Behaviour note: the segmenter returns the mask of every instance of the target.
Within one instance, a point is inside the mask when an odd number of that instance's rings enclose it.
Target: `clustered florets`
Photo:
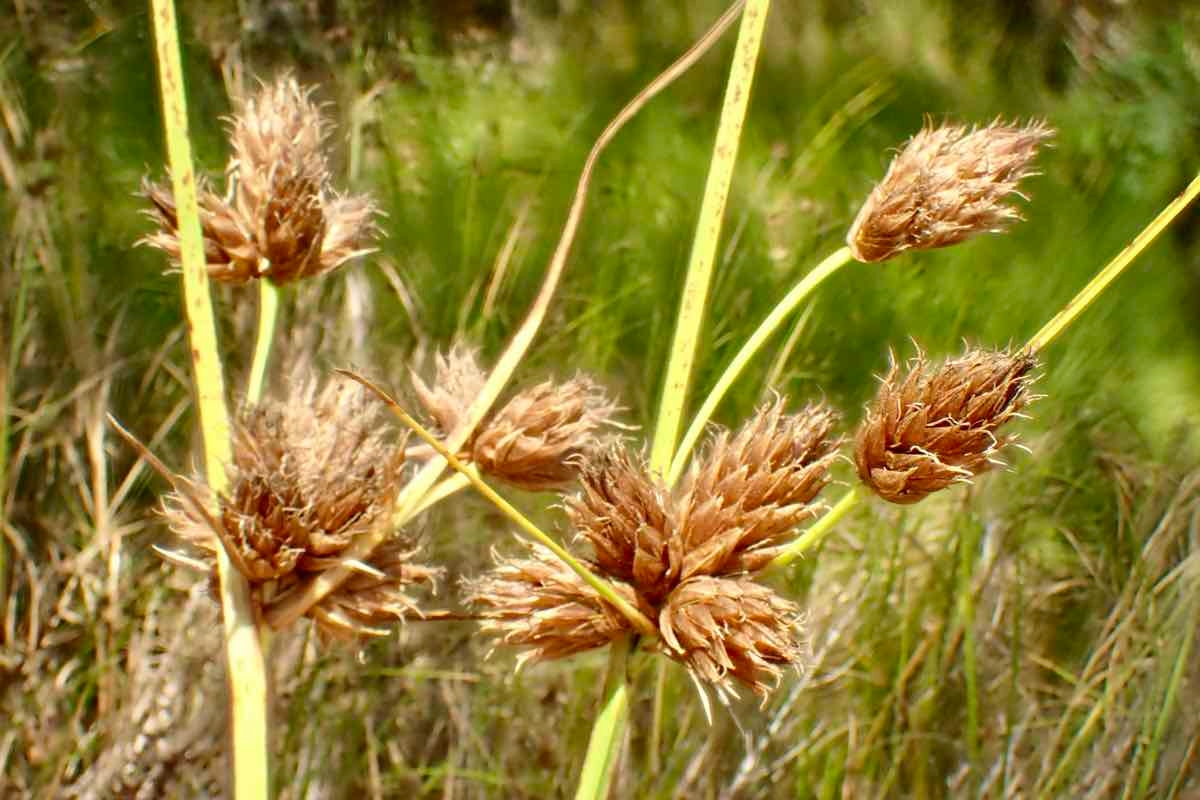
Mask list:
[[[781,400],[764,405],[738,433],[716,435],[682,486],[671,492],[651,474],[643,460],[620,445],[608,449],[583,470],[580,491],[566,502],[566,511],[577,534],[592,546],[591,568],[615,583],[632,604],[656,622],[663,652],[724,693],[732,693],[734,680],[765,696],[789,665],[797,665],[803,656],[798,607],[754,580],[754,573],[766,565],[797,525],[818,513],[815,497],[828,482],[828,469],[836,455],[836,442],[830,438],[834,415],[819,405],[793,415],[784,414]],[[564,566],[548,567],[548,556],[536,549],[531,559],[505,560],[490,574],[468,584],[469,599],[485,609],[486,628],[508,643],[526,646],[525,660],[542,660],[601,646],[631,631],[631,625]],[[544,576],[548,569],[555,571],[553,581]]]

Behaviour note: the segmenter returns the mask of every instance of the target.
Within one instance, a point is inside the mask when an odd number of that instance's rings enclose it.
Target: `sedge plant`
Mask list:
[[[629,714],[632,656],[644,647],[660,654],[649,756],[653,768],[660,744],[666,660],[682,663],[707,697],[729,698],[742,686],[765,698],[803,657],[799,606],[755,579],[816,547],[866,493],[856,486],[819,519],[819,499],[840,446],[834,413],[817,403],[790,414],[782,397],[762,405],[737,431],[716,433],[694,459],[691,453],[721,400],[768,339],[823,281],[852,261],[875,263],[907,251],[949,246],[1006,226],[1019,215],[1003,201],[1029,173],[1033,153],[1051,133],[1045,125],[928,126],[909,142],[864,204],[843,246],[824,259],[783,297],[733,359],[681,434],[729,191],[769,8],[767,0],[737,2],[694,47],[637,96],[602,133],[589,155],[561,238],[526,318],[491,371],[484,371],[468,348],[443,355],[429,384],[414,372],[412,388],[431,426],[422,425],[379,385],[357,373],[343,372],[352,382],[295,377],[287,402],[269,398],[266,377],[282,285],[332,271],[364,249],[374,208],[368,199],[333,193],[320,149],[324,131],[305,91],[288,78],[265,88],[261,99],[244,101],[233,123],[234,158],[225,198],[198,183],[191,170],[172,8],[155,2],[172,190],[146,185],[162,230],[148,239],[182,265],[206,461],[202,482],[169,476],[176,491],[165,503],[168,521],[202,556],[175,559],[219,574],[232,690],[235,796],[262,797],[269,792],[263,635],[308,616],[328,639],[383,636],[389,623],[426,617],[409,590],[438,580],[442,570],[413,560],[419,548],[406,532],[417,515],[471,484],[533,540],[527,558],[498,558],[495,570],[466,583],[467,600],[479,608],[484,631],[523,649],[522,661],[548,660],[607,646],[609,658],[601,700],[579,774],[578,799],[609,795]],[[626,121],[697,59],[737,19],[740,24],[648,456],[604,436],[616,407],[588,379],[544,383],[513,393],[494,411],[542,323],[568,258],[596,159]],[[894,364],[854,439],[855,465],[864,487],[892,503],[908,504],[986,471],[1012,436],[1000,429],[1029,403],[1034,359],[1200,191],[1200,178],[1023,349],[1012,352],[974,350],[937,366],[918,356],[907,368]],[[230,424],[207,279],[259,285],[259,320],[244,408]],[[524,491],[563,491],[578,479],[580,489],[563,503],[572,528],[594,551],[582,560],[534,525],[485,480],[485,476]],[[368,391],[381,400],[422,444],[390,438],[366,402]],[[968,744],[974,761],[979,735],[978,708],[968,707]],[[968,584],[971,567],[964,544],[961,581]],[[975,678],[968,641],[968,690]]]

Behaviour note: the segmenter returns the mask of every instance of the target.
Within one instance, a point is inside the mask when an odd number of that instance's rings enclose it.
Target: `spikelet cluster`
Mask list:
[[[505,405],[482,421],[458,455],[462,460],[475,464],[484,474],[529,491],[561,490],[577,477],[580,467],[601,446],[603,429],[614,425],[612,418],[618,407],[608,400],[600,387],[588,378],[582,376],[563,382],[547,381],[516,393]],[[473,351],[458,345],[436,359],[436,376],[431,386],[413,372],[412,382],[417,399],[442,436],[450,434],[466,420],[469,406],[482,390],[486,377]]]
[[[847,242],[855,259],[865,262],[884,261],[911,249],[920,250],[946,247],[985,232],[999,232],[1021,217],[1018,210],[1004,201],[1017,192],[1019,183],[1032,173],[1032,162],[1039,146],[1053,135],[1052,129],[1037,121],[1019,127],[998,122],[976,129],[952,125],[928,126],[915,135],[894,159],[881,182],[872,191],[849,230]]]
[[[230,137],[233,154],[226,171],[229,184],[226,197],[221,197],[203,179],[196,185],[207,268],[211,279],[236,285],[264,277],[280,285],[329,272],[356,256],[368,252],[366,245],[373,232],[374,207],[366,196],[341,196],[331,188],[327,160],[323,150],[326,128],[319,109],[293,77],[283,77],[244,102],[233,119]],[[175,201],[168,188],[144,180],[143,192],[151,203],[150,216],[160,229],[142,240],[179,261],[181,250]]]
[[[934,367],[920,354],[902,374],[899,365],[893,364],[857,433],[855,441],[855,461],[859,478],[883,499],[900,504],[912,504],[956,482],[967,481],[991,467],[999,451],[1014,438],[999,429],[1030,401],[1029,388],[1035,361],[1028,353],[974,350]]]
[[[164,516],[177,535],[211,557],[223,545],[237,569],[248,579],[258,604],[282,597],[298,583],[342,562],[342,554],[360,537],[387,520],[400,483],[404,449],[388,439],[376,404],[369,401],[360,385],[336,380],[319,389],[316,380],[306,379],[286,402],[268,400],[245,411],[233,425],[234,460],[228,471],[228,487],[218,498],[202,483],[179,483],[180,490],[164,498]],[[341,638],[386,633],[379,626],[418,611],[405,589],[415,583],[433,583],[438,571],[411,562],[417,548],[400,536],[379,549],[365,562],[356,562],[357,573],[308,611],[323,633]]]
[[[591,567],[633,596],[630,602],[658,625],[662,651],[723,694],[733,694],[738,683],[765,697],[788,666],[797,665],[802,657],[798,607],[753,579],[799,523],[817,514],[816,497],[826,484],[838,444],[831,437],[834,414],[818,405],[793,415],[784,414],[782,399],[762,406],[738,432],[714,436],[681,487],[671,492],[650,472],[643,458],[615,445],[588,464],[581,476],[582,490],[565,501],[567,515],[577,535],[592,547]],[[562,580],[548,583],[546,558],[504,560],[494,572],[468,585],[470,598],[485,609],[486,629],[507,643],[532,648],[527,658],[552,658],[603,645],[632,628],[565,567],[557,568]],[[581,609],[588,609],[587,637],[580,634]]]

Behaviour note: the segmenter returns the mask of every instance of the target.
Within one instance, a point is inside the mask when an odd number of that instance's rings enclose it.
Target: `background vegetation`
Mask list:
[[[1013,468],[904,512],[869,502],[783,579],[809,609],[814,663],[764,707],[738,703],[707,726],[690,682],[673,670],[663,759],[646,754],[649,702],[637,702],[617,797],[1180,796],[1199,790],[1196,632],[1200,542],[1200,245],[1190,212],[1046,356],[1045,374]],[[80,3],[18,2],[0,18],[0,244],[0,489],[6,550],[0,606],[0,793],[16,796],[191,796],[223,792],[225,701],[214,603],[189,575],[162,564],[149,547],[166,536],[151,510],[161,485],[105,427],[110,410],[181,470],[197,461],[178,284],[158,253],[131,245],[149,230],[136,186],[164,163],[147,16],[138,2]],[[929,117],[969,122],[1041,116],[1060,131],[1030,186],[1027,220],[1007,235],[838,273],[721,408],[721,421],[740,421],[772,385],[798,401],[824,396],[854,423],[892,352],[957,353],[962,341],[995,346],[1026,339],[1200,169],[1200,11],[1166,4],[875,2],[775,4],[728,217],[698,378],[704,388],[785,288],[840,242],[857,208],[897,147]],[[588,146],[611,113],[692,41],[722,10],[720,2],[401,2],[187,3],[184,27],[193,133],[202,167],[221,169],[229,87],[291,68],[329,103],[344,183],[372,192],[387,214],[380,253],[301,291],[286,317],[275,386],[295,360],[366,367],[396,384],[459,336],[495,353],[535,292]],[[514,671],[510,654],[487,655],[469,623],[414,624],[357,652],[322,648],[301,633],[276,643],[275,775],[282,797],[556,797],[570,791],[586,741],[603,655]],[[631,424],[650,420],[702,188],[732,37],[625,129],[602,162],[565,284],[523,369],[526,377],[592,371],[623,401]],[[472,498],[437,511],[425,529],[426,552],[456,575],[475,573],[510,536],[486,506]],[[221,291],[222,335],[231,363],[248,366],[254,318],[250,290]],[[454,605],[453,582],[438,600]]]

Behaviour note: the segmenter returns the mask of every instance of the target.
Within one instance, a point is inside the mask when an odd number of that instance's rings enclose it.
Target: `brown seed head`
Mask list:
[[[590,542],[594,549],[596,566],[605,575],[631,583],[650,603],[658,603],[677,581],[677,571],[673,569],[669,552],[671,540],[677,538],[671,512],[671,499],[660,482],[651,477],[643,459],[631,455],[625,447],[613,446],[585,467],[581,476],[582,488],[578,495],[567,499],[566,511],[576,531]]]
[[[799,620],[798,607],[747,577],[723,577],[697,576],[684,581],[669,596],[659,615],[659,626],[665,651],[672,658],[682,663],[699,679],[716,686],[719,692],[735,694],[732,681],[740,682],[764,698],[778,682],[785,667],[800,664],[805,651],[798,637]]]
[[[681,581],[695,575],[720,575],[760,569],[768,563],[796,527],[820,511],[813,501],[829,480],[828,471],[840,442],[829,437],[837,415],[822,405],[811,405],[795,415],[784,415],[782,399],[761,406],[736,434],[721,433],[713,439],[691,473],[681,504],[680,537],[672,557]]]
[[[455,345],[447,354],[437,354],[435,362],[435,375],[431,385],[424,382],[415,371],[411,373],[411,381],[419,402],[436,427],[436,432],[447,437],[465,421],[470,404],[481,392],[487,377],[478,362],[477,351],[461,345]]]
[[[320,559],[340,553],[356,535],[367,532],[390,508],[398,490],[403,451],[387,441],[376,403],[369,402],[361,386],[334,380],[318,393],[315,380],[308,380],[288,402],[267,401],[245,412],[233,427],[234,462],[230,467],[229,490],[218,502],[215,531],[237,566],[251,581],[277,580],[298,570],[317,570]],[[210,526],[184,498],[168,497],[163,510],[175,532],[194,542],[211,541]]]
[[[204,189],[199,200],[210,277],[238,284],[263,276],[281,284],[331,271],[349,259],[369,251],[363,248],[373,231],[374,208],[366,197],[339,198],[328,186],[329,172],[322,148],[326,126],[316,105],[292,77],[283,77],[243,103],[233,119],[230,137],[234,153],[227,170],[231,190],[227,201]],[[167,189],[144,183],[143,190],[153,204],[160,231],[142,240],[178,259],[180,251],[174,201]]]
[[[418,553],[418,548],[401,536],[385,542],[371,556],[367,565],[373,572],[359,570],[307,612],[317,624],[319,632],[330,638],[351,640],[366,636],[387,635],[388,629],[382,626],[402,620],[411,615],[422,616],[415,600],[405,592],[408,586],[419,583],[433,586],[445,570],[412,562],[412,558]],[[337,562],[337,558],[329,558],[329,567]]]
[[[848,233],[847,242],[855,259],[865,262],[883,261],[910,249],[932,249],[956,244],[979,233],[1000,231],[1021,217],[1017,209],[1002,202],[1016,191],[1021,180],[1031,174],[1031,163],[1039,146],[1053,135],[1053,130],[1040,122],[1032,122],[1022,127],[997,122],[977,130],[959,126],[926,127],[909,141],[865,202]]]
[[[466,601],[484,608],[482,631],[499,637],[504,644],[525,648],[518,663],[557,659],[605,645],[631,630],[629,621],[548,550],[540,545],[530,544],[531,559],[504,559],[496,556],[497,566],[488,573],[465,584]],[[619,583],[614,588],[633,605],[640,604],[633,588]]]
[[[998,433],[998,429],[1029,402],[1028,387],[1035,361],[1029,354],[975,350],[932,369],[922,355],[915,358],[902,378],[895,363],[882,383],[876,399],[856,435],[855,460],[860,479],[887,501],[903,504],[914,503],[952,483],[965,481],[991,467],[996,453],[1015,437]]]
[[[578,377],[565,383],[545,382],[519,393],[481,427],[471,446],[470,459],[485,473],[532,492],[563,488],[578,476],[581,463],[600,446],[599,430],[609,422],[617,407],[607,399],[599,386],[586,378]]]

